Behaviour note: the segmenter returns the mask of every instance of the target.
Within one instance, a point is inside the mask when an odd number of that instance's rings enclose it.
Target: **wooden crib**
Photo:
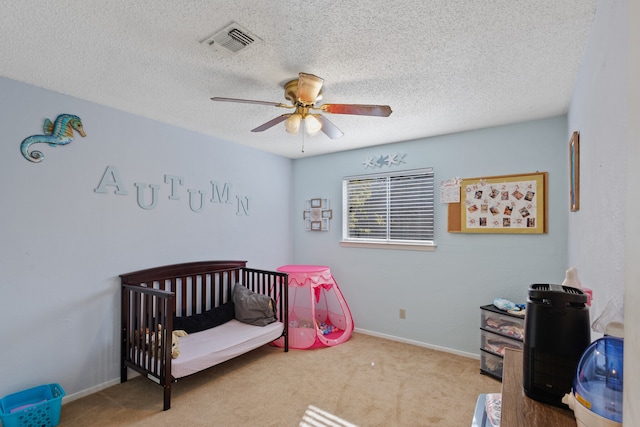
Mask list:
[[[231,320],[208,331],[197,332],[197,334],[214,333],[211,352],[219,352],[205,362],[209,365],[202,368],[203,361],[199,361],[197,369],[202,370],[282,337],[284,341],[284,352],[288,351],[288,274],[247,268],[246,261],[200,261],[156,267],[120,275],[122,295],[121,363],[121,382],[127,382],[128,367],[164,387],[164,411],[170,408],[172,383],[182,376],[190,375],[194,370],[177,369],[177,363],[189,359],[186,337],[181,356],[172,360],[171,346],[174,318],[192,316],[213,312],[232,300],[232,289],[235,284],[241,284],[255,293],[266,295],[275,301],[276,322],[265,327],[248,325]],[[242,329],[242,342],[237,350],[228,348],[234,345],[234,335],[238,335],[238,328]],[[220,349],[220,342],[228,343],[225,349]],[[172,366],[179,372],[178,376],[172,374]],[[247,330],[251,340],[246,339]]]

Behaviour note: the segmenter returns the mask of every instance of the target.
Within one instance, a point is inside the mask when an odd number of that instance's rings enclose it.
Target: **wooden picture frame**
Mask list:
[[[460,203],[449,203],[448,212],[448,232],[457,233],[539,234],[548,233],[547,205],[548,172],[536,172],[535,173],[471,178],[464,178],[460,187]]]
[[[574,131],[569,142],[570,176],[570,211],[573,212],[578,211],[580,207],[580,199],[579,195],[580,189],[580,166],[579,133],[580,132]]]

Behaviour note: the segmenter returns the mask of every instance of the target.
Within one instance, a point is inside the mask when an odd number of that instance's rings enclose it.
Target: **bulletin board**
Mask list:
[[[470,178],[462,179],[460,190],[460,203],[450,203],[448,209],[448,232],[475,233],[532,234],[540,234],[547,233],[548,228],[547,213],[547,196],[548,172],[536,172],[536,173]]]

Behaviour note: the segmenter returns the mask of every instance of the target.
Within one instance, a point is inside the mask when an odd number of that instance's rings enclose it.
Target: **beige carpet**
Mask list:
[[[265,426],[385,426],[430,426],[465,427],[470,426],[478,393],[500,392],[501,383],[479,373],[479,360],[472,359],[361,334],[354,333],[349,341],[338,346],[312,350],[291,350],[285,354],[281,348],[265,346],[245,355],[181,380],[173,385],[172,408],[162,412],[162,388],[141,376],[62,406],[60,426],[218,426],[224,427]]]

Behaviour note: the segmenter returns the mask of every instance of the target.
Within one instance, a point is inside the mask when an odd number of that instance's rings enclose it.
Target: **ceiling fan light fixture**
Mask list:
[[[287,132],[293,134],[297,134],[299,130],[302,118],[301,114],[297,113],[294,113],[289,116],[284,122],[285,128]]]
[[[319,133],[322,128],[322,124],[315,115],[308,115],[305,119],[305,128],[308,136],[313,136]]]
[[[299,73],[298,85],[297,90],[297,99],[302,102],[306,104],[312,104],[316,102],[317,98],[320,93],[324,80],[321,78],[312,74],[303,73]]]
[[[323,114],[311,114],[311,111],[319,110],[326,113],[368,116],[388,117],[392,112],[391,108],[387,105],[343,104],[324,104],[316,107],[316,103],[321,97],[321,91],[324,79],[312,74],[304,73],[299,73],[299,78],[289,81],[284,85],[285,97],[291,104],[234,98],[218,97],[211,98],[212,101],[221,101],[274,106],[283,108],[294,109],[293,113],[283,114],[253,129],[252,132],[262,132],[284,121],[285,128],[288,133],[297,134],[300,130],[301,121],[305,121],[304,133],[312,137],[321,131],[331,139],[341,138],[344,134]]]

